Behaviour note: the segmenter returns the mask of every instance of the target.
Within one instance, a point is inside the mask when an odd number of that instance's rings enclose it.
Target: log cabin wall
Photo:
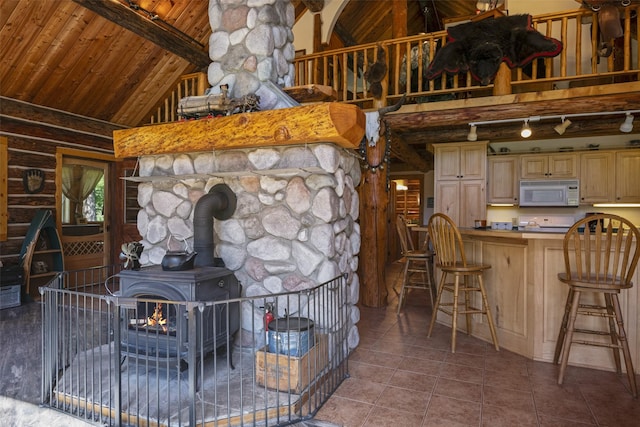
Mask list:
[[[28,228],[37,209],[50,209],[56,214],[56,149],[61,148],[83,150],[104,155],[113,155],[112,135],[114,130],[122,127],[105,122],[0,96],[0,136],[7,139],[7,239],[0,242],[0,260],[5,264],[18,263],[21,247]],[[25,191],[23,184],[23,172],[28,169],[39,169],[44,172],[45,180],[42,191],[32,194]],[[117,235],[121,224],[114,223],[112,235]],[[117,221],[122,221],[122,216],[114,213],[112,217]],[[115,176],[115,161],[112,166],[114,173],[110,176]],[[118,183],[119,179],[114,178],[112,184]]]

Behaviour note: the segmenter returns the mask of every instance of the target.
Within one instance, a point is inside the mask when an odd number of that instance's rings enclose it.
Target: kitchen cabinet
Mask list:
[[[559,153],[555,154],[527,154],[521,156],[521,168],[520,179],[574,179],[578,177],[578,155],[575,153]]]
[[[434,147],[435,177],[436,180],[453,180],[462,179],[466,180],[485,179],[486,173],[486,143],[458,143],[437,145]]]
[[[446,213],[460,227],[473,227],[475,219],[486,219],[486,143],[467,143],[443,144],[434,148],[435,170],[435,191],[434,212]]]
[[[486,270],[483,276],[501,348],[539,361],[552,362],[559,330],[564,313],[568,286],[558,280],[557,274],[564,270],[563,233],[554,233],[461,229],[467,259],[491,265],[491,269]],[[636,320],[640,314],[640,287],[635,286],[621,292],[619,297],[633,362],[635,366],[640,366],[640,325]],[[614,371],[615,365],[611,350],[605,347],[574,346],[571,351],[569,363],[573,365]],[[491,343],[489,329],[484,316],[473,316],[472,335]],[[588,328],[603,326],[603,318],[581,319]],[[437,317],[438,322],[450,325],[450,316]],[[635,284],[640,280],[640,271],[636,270],[633,279]],[[465,329],[465,323],[462,319],[458,323],[461,330]],[[609,340],[608,335],[600,337],[605,345]],[[586,298],[594,296],[587,293]]]
[[[610,151],[593,151],[579,153],[580,163],[580,204],[587,204],[611,202],[615,193],[614,153]]]
[[[467,230],[461,230],[467,260],[492,266],[482,274],[487,294],[488,302],[495,325],[500,347],[519,354],[529,356],[531,352],[531,343],[533,336],[532,313],[532,302],[533,296],[526,279],[528,271],[527,257],[529,253],[527,239],[513,237],[507,238],[486,238],[467,235]],[[472,335],[480,338],[488,342],[492,342],[489,326],[485,316],[473,315],[472,320]],[[437,322],[451,326],[451,317],[443,313],[438,313]],[[481,307],[481,295],[473,293],[470,304],[475,307]],[[458,320],[460,330],[466,332],[466,323],[462,314]],[[441,303],[452,303],[451,295],[445,294]],[[442,272],[437,268],[437,281]]]
[[[640,203],[640,150],[621,150],[615,152],[615,203]]]
[[[487,204],[517,204],[519,195],[519,161],[520,157],[516,155],[497,155],[488,158],[487,167]]]

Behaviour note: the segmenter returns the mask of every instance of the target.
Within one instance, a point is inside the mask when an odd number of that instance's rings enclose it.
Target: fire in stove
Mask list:
[[[154,312],[152,316],[147,318],[147,326],[160,326],[165,333],[167,329],[166,326],[167,320],[163,317],[162,308],[162,303],[157,303],[155,307]]]
[[[171,321],[166,317],[164,315],[165,305],[167,306],[165,310],[170,310],[170,306],[159,302],[154,303],[140,303],[145,306],[140,311],[140,318],[131,318],[129,321],[129,328],[137,330],[149,330],[155,332],[174,335],[176,331],[175,321]],[[154,306],[153,311],[149,316],[148,313],[147,306]]]

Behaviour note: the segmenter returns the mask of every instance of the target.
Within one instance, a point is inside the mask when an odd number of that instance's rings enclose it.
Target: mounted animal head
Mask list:
[[[620,14],[620,7],[625,7],[631,4],[632,0],[582,0],[582,7],[597,13],[598,26],[600,42],[598,52],[598,56],[604,57],[608,57],[612,54],[614,49],[615,39],[623,36],[623,31]]]

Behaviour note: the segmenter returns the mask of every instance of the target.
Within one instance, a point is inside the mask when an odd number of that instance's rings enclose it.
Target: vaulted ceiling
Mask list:
[[[139,126],[147,121],[149,115],[182,75],[206,69],[208,62],[208,40],[211,32],[207,13],[209,1],[204,0],[1,0],[0,5],[0,95],[127,126]],[[391,38],[391,0],[351,0],[344,9],[334,31],[333,43],[347,46]],[[407,35],[434,30],[445,18],[468,15],[475,10],[476,0],[407,0]],[[322,4],[322,0],[292,0],[298,17],[307,7]],[[428,21],[423,13],[426,6]]]

